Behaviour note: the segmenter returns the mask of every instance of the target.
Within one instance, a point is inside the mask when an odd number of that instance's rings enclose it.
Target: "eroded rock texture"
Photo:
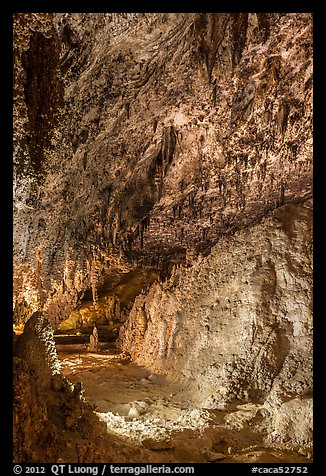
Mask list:
[[[15,19],[15,204],[15,294],[17,305],[25,300],[34,310],[41,308],[53,322],[67,316],[87,289],[92,291],[93,299],[97,300],[106,275],[112,278],[138,266],[159,266],[164,272],[171,271],[173,263],[186,263],[189,256],[208,252],[221,236],[251,223],[282,203],[304,200],[311,195],[312,27],[310,14],[55,14],[18,14]]]
[[[50,324],[41,313],[36,312],[31,317],[25,327],[24,333],[16,340],[14,351],[14,440],[14,461],[18,462],[59,460],[60,453],[71,437],[73,430],[78,432],[80,446],[87,446],[88,442],[82,436],[93,426],[93,438],[105,434],[105,428],[97,420],[90,406],[85,403],[82,397],[81,387],[72,385],[61,373],[53,339],[53,332]],[[78,460],[78,446],[71,441],[70,446],[73,457]]]
[[[231,237],[223,237],[213,249],[209,257],[197,259],[188,270],[181,268],[174,270],[169,281],[153,284],[149,292],[137,297],[127,323],[121,330],[121,341],[124,350],[130,353],[134,360],[159,372],[167,373],[171,379],[183,379],[193,385],[194,398],[203,406],[209,408],[222,408],[226,402],[249,401],[261,403],[266,407],[270,420],[270,430],[268,439],[294,446],[311,445],[312,345],[312,223],[311,210],[301,206],[287,205],[280,208],[259,224],[237,232]]]
[[[57,433],[46,422],[61,412],[56,403],[51,406],[50,380],[39,378],[41,354],[47,362],[50,347],[39,346],[38,321],[48,319],[56,329],[67,317],[63,329],[101,321],[113,326],[125,322],[120,335],[120,344],[138,362],[192,385],[194,402],[212,408],[234,400],[259,402],[266,411],[257,416],[262,431],[266,431],[266,443],[293,448],[311,446],[311,323],[312,89],[312,16],[306,13],[104,14],[25,14],[14,16],[14,323],[24,324],[31,315],[16,361],[16,389],[20,388],[17,424],[26,425],[17,432],[17,459],[37,460],[44,448],[36,454],[23,439],[22,433],[45,432],[51,442]],[[37,336],[30,345],[26,335],[33,328]],[[79,461],[92,461],[95,453],[85,456],[85,447]],[[41,409],[36,419],[33,413],[38,405]],[[76,458],[76,448],[69,457]]]
[[[83,399],[83,391],[82,384],[78,382],[74,385],[60,373],[60,367],[53,339],[53,331],[50,323],[41,313],[35,312],[25,326],[24,333],[18,337],[14,347],[14,375],[13,414],[14,423],[13,440],[13,459],[14,463],[39,462],[43,463],[48,462],[118,462],[122,460],[137,462],[142,458],[146,461],[150,461],[150,455],[140,453],[139,449],[130,444],[127,446],[112,436],[108,437],[105,423],[100,421],[94,412],[92,406]]]

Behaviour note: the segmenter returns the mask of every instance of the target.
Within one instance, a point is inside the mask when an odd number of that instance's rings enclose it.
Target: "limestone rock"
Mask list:
[[[98,327],[94,326],[92,334],[90,336],[90,342],[88,346],[88,351],[91,352],[97,352],[100,350],[100,346],[98,333],[97,328]]]
[[[205,455],[204,455],[208,462],[213,462],[222,460],[226,458],[226,455],[222,453],[218,453],[211,451],[207,452],[205,452]]]
[[[301,396],[307,393],[312,386],[312,211],[302,206],[287,205],[280,208],[259,223],[220,240],[209,256],[195,263],[191,268],[179,270],[179,283],[176,288],[168,283],[153,285],[147,294],[136,298],[132,311],[120,334],[120,342],[123,349],[131,354],[132,359],[142,365],[149,366],[158,373],[168,373],[171,378],[185,379],[185,385],[190,385],[195,378],[192,397],[205,407],[214,407],[213,402],[230,402],[238,398],[239,390],[245,391],[250,400],[258,401],[266,407],[266,413],[275,411],[275,423],[286,440],[289,447],[297,445],[296,440],[301,441],[302,437],[297,437],[285,428],[297,424],[295,414],[287,420],[282,420],[282,407],[292,398],[304,413],[304,429],[296,434],[306,434],[309,423],[309,407]],[[137,322],[136,316],[140,307],[145,309],[147,320],[147,329],[141,341],[135,339]]]
[[[14,201],[14,293],[16,310],[23,301],[34,310],[41,309],[55,326],[72,312],[86,291],[96,303],[106,282],[140,266],[155,267],[166,277],[175,265],[190,264],[199,253],[207,255],[220,238],[254,222],[282,204],[310,199],[312,186],[312,16],[306,13],[275,14],[243,13],[142,14],[138,13],[66,14],[18,14],[14,24],[14,158],[15,170]]]
[[[153,451],[159,451],[170,450],[174,448],[174,447],[173,443],[169,440],[157,440],[145,439],[141,442],[145,449],[146,448]]]
[[[128,418],[135,419],[135,418],[139,418],[139,416],[140,416],[138,411],[136,407],[131,407],[128,413]]]
[[[36,384],[40,389],[46,389],[51,387],[52,378],[60,372],[60,367],[53,338],[53,330],[49,321],[45,318],[41,312],[35,312],[26,324],[23,333],[17,339],[15,345],[15,355],[29,362],[29,367],[35,376]]]
[[[276,444],[281,447],[286,447],[290,444],[298,450],[304,448],[307,454],[312,447],[312,431],[313,403],[312,398],[308,396],[302,397],[298,396],[283,403],[279,408],[275,408],[270,418],[270,426],[273,430],[267,435],[266,440],[267,444]]]
[[[68,379],[61,374],[55,350],[51,326],[39,311],[33,315],[26,325],[24,332],[17,340],[14,350],[13,408],[14,422],[13,446],[15,463],[22,463],[28,461],[40,461],[49,462],[57,461],[66,450],[65,457],[78,460],[78,452],[75,443],[68,452],[69,437],[65,432],[66,428],[74,432],[76,441],[82,441],[86,436],[90,438],[88,446],[90,453],[97,454],[100,448],[104,454],[108,451],[103,448],[108,445],[107,441],[101,442],[91,439],[103,436],[106,432],[106,425],[97,418],[92,409],[83,399],[81,383],[73,385]]]
[[[92,426],[90,414],[69,383],[55,380],[59,370],[53,339],[53,329],[92,325],[96,322],[109,323],[115,334],[120,327],[119,344],[137,363],[151,367],[150,372],[185,382],[196,405],[212,409],[232,403],[254,403],[270,412],[251,420],[268,433],[268,441],[288,448],[311,447],[312,323],[312,14],[306,13],[18,13],[14,14],[14,127],[14,323],[26,327],[15,343],[18,373],[15,380],[17,433],[15,442],[16,460],[40,461],[42,452],[35,442],[35,434],[45,434],[48,460],[59,457],[51,443],[67,441],[59,434],[66,426],[85,435]],[[83,440],[71,448],[70,461],[104,460],[109,453],[93,442],[91,451]],[[60,422],[51,418],[50,408],[61,409]],[[100,439],[102,430],[98,427],[94,434]],[[33,423],[38,404],[41,412]]]

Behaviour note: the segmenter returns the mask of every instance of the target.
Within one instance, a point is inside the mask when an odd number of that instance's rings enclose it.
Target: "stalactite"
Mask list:
[[[213,107],[217,106],[216,105],[217,89],[217,80],[215,77],[214,80],[212,82],[212,99]]]
[[[93,303],[96,304],[98,300],[98,290],[97,288],[100,274],[101,274],[102,269],[101,256],[96,252],[95,247],[93,247],[92,254],[92,256],[90,268],[90,280],[92,293]]]
[[[143,249],[143,238],[144,230],[143,223],[142,221],[139,225],[140,241],[140,248]]]
[[[62,30],[61,21],[71,24],[76,32],[76,50],[71,52],[73,61],[60,72],[66,85],[56,155],[48,159],[49,175],[38,202],[31,211],[23,209],[25,198],[18,200],[18,220],[23,219],[18,235],[18,261],[31,262],[39,244],[44,258],[38,278],[50,276],[51,286],[60,294],[71,295],[72,288],[88,290],[84,298],[100,305],[102,289],[130,269],[158,267],[165,279],[172,263],[173,286],[180,278],[180,287],[171,290],[167,282],[142,292],[140,310],[145,301],[150,333],[146,331],[142,315],[137,322],[141,336],[149,339],[149,346],[144,348],[142,359],[155,357],[156,347],[152,345],[163,326],[173,345],[163,347],[173,349],[176,367],[187,352],[176,333],[189,330],[196,354],[195,359],[185,359],[189,376],[198,378],[196,365],[203,359],[203,371],[197,385],[212,370],[208,384],[219,383],[219,366],[215,354],[204,347],[221,334],[220,321],[233,312],[233,297],[251,272],[252,261],[245,262],[249,253],[255,262],[257,253],[269,253],[266,244],[257,231],[256,240],[242,239],[252,232],[252,223],[264,216],[276,198],[279,205],[308,193],[309,164],[309,96],[305,101],[307,119],[301,119],[301,105],[290,101],[304,97],[304,88],[310,88],[308,58],[305,53],[309,39],[307,18],[301,22],[301,16],[295,13],[276,21],[272,16],[248,16],[248,14],[194,14],[191,21],[184,15],[169,15],[165,25],[155,23],[147,30],[138,14],[140,33],[128,26],[116,39],[113,26],[103,14],[80,18],[63,14],[54,31]],[[269,273],[261,266],[249,285],[239,290],[246,296],[252,287],[249,299],[250,311],[242,310],[235,335],[245,341],[251,318],[259,311],[259,325],[272,318],[269,306],[263,314],[253,300],[265,298],[256,284],[266,272],[262,289],[268,287]],[[34,75],[21,69],[22,93],[35,94],[35,82],[26,84]],[[183,327],[176,313],[175,326],[171,316],[178,305],[190,325]],[[288,315],[284,316],[275,301],[272,310],[279,321],[288,326]],[[214,248],[220,236],[239,230],[235,240],[221,239],[220,247]],[[230,299],[221,315],[216,304],[226,293]],[[230,380],[237,373],[242,380],[245,363],[231,369]],[[220,352],[232,353],[232,345],[216,345]],[[277,300],[292,287],[283,286],[274,296]],[[211,305],[206,313],[212,316],[211,323],[203,322],[206,304]],[[235,321],[226,319],[226,341],[233,334],[227,330]],[[27,106],[39,106],[40,89],[35,101],[29,98]],[[33,289],[46,285],[34,276]],[[186,36],[182,21],[189,26],[188,35],[193,28],[193,36]],[[42,215],[46,220],[46,228],[37,224]],[[254,394],[255,402],[264,402],[263,396]],[[262,382],[268,361],[263,359]],[[183,300],[179,299],[183,286],[187,287]],[[157,321],[151,341],[150,326]],[[159,364],[167,367],[172,363],[166,359]],[[184,268],[181,264],[193,264],[193,270]],[[272,228],[272,237],[283,230]],[[227,287],[218,289],[228,276]],[[42,58],[36,60],[44,72]],[[64,239],[56,232],[65,229]],[[201,339],[209,329],[208,341]],[[236,120],[230,129],[230,115]],[[203,251],[205,259],[200,260],[198,252]],[[49,302],[55,299],[45,290]],[[21,143],[31,138],[27,135],[21,138]],[[66,53],[67,44],[62,46],[62,55]],[[199,390],[206,397],[206,387]],[[114,315],[120,315],[116,305]]]
[[[285,196],[285,187],[283,182],[282,181],[280,188],[280,205],[283,205],[284,204]]]
[[[289,114],[290,110],[289,103],[286,101],[280,105],[277,118],[278,130],[282,136],[284,135],[287,127]]]
[[[130,117],[130,103],[128,100],[125,104],[125,108],[128,120]]]
[[[184,236],[184,229],[182,226],[180,232],[180,238],[179,236],[180,240],[181,245],[182,244]]]
[[[162,160],[162,167],[163,177],[166,175],[168,168],[172,161],[175,149],[176,143],[176,133],[173,126],[171,125],[163,129],[162,136],[161,150]]]

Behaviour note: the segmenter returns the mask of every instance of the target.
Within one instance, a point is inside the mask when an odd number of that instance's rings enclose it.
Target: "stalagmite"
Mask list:
[[[110,462],[129,463],[229,463],[242,462],[309,463],[312,459],[312,216],[312,110],[312,15],[308,13],[16,13],[13,20],[14,100],[13,120],[14,184],[13,294],[14,300],[14,463]]]

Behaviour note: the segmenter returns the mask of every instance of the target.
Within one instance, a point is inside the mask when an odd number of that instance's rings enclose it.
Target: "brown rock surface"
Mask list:
[[[83,391],[80,382],[73,384],[60,373],[60,365],[54,345],[52,328],[49,322],[39,313],[34,313],[26,325],[23,334],[18,337],[14,348],[13,415],[14,422],[13,443],[13,463],[42,462],[70,462],[74,463],[93,462],[118,462],[122,459],[135,462],[139,461],[142,457],[149,461],[148,456],[132,444],[127,445],[116,438],[107,436],[105,423],[101,422],[93,411],[92,405],[86,402],[83,396]]]
[[[231,237],[222,237],[207,258],[198,258],[189,269],[179,268],[174,270],[170,279],[161,284],[154,283],[147,294],[137,297],[128,320],[119,332],[122,348],[138,363],[166,375],[173,380],[184,380],[186,386],[193,385],[193,399],[206,408],[224,408],[225,403],[237,401],[259,403],[266,408],[270,425],[268,439],[285,443],[289,448],[311,445],[312,347],[312,217],[310,208],[293,205],[285,205],[257,224],[237,232]]]
[[[307,13],[56,13],[17,13],[14,17],[14,321],[17,326],[27,325],[15,345],[15,461],[120,461],[187,460],[195,447],[180,438],[186,453],[135,448],[103,433],[103,425],[75,387],[60,374],[52,332],[62,324],[62,331],[103,324],[116,331],[123,322],[119,342],[138,364],[147,366],[154,376],[187,385],[192,405],[216,411],[230,405],[224,423],[235,439],[250,426],[262,436],[265,445],[288,450],[311,452],[312,326],[312,15]],[[250,460],[248,450],[234,456],[211,444],[196,459],[213,461],[216,455],[226,454],[222,462]],[[272,457],[259,450],[252,452],[253,461]]]
[[[154,265],[170,271],[174,262],[185,263],[200,251],[206,254],[221,236],[251,223],[282,203],[303,200],[311,196],[312,126],[312,21],[308,14],[19,14],[15,21],[15,228],[14,245],[15,267],[15,296],[18,303],[24,299],[35,309],[41,308],[54,323],[68,316],[85,290],[91,290],[95,301],[106,274],[112,276],[140,265]]]

